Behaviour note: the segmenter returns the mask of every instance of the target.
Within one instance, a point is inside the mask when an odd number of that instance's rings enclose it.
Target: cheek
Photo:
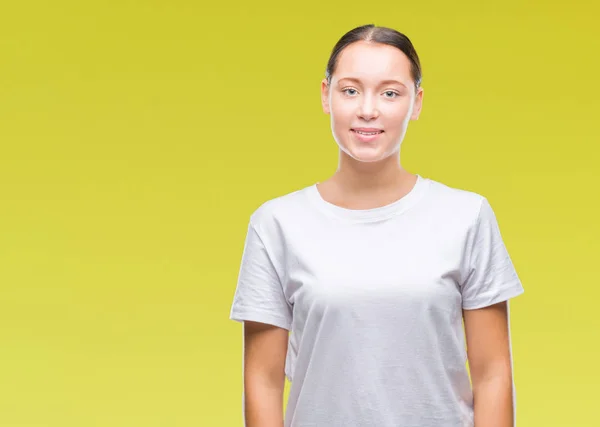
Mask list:
[[[382,111],[381,115],[386,122],[385,124],[389,125],[396,128],[404,125],[406,119],[410,112],[409,110],[409,106],[406,102],[401,105],[396,105],[392,108],[387,111]]]
[[[385,111],[388,115],[393,116],[402,116],[406,114],[409,108],[409,103],[407,99],[403,98],[394,102],[382,105],[381,112]]]
[[[341,125],[346,124],[354,120],[354,109],[345,105],[341,104],[337,105],[332,104],[331,109],[331,113],[332,117],[336,123]]]

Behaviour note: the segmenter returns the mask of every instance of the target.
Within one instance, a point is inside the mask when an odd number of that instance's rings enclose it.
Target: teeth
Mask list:
[[[379,131],[377,132],[364,132],[356,130],[355,131],[355,132],[360,134],[367,135],[374,135],[380,133]]]

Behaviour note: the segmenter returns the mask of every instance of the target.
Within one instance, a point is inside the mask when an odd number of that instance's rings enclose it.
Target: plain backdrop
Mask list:
[[[319,87],[332,46],[347,30],[366,23],[394,27],[410,36],[422,60],[424,97],[421,119],[410,124],[402,148],[402,163],[409,171],[487,196],[495,209],[504,239],[527,292],[511,303],[513,351],[520,427],[594,427],[600,425],[597,407],[600,370],[598,298],[599,210],[598,199],[600,32],[597,24],[600,8],[598,2],[448,1],[313,2],[72,1],[5,1],[0,8],[0,427],[233,427],[242,425],[242,326],[228,319],[250,213],[265,201],[325,179],[335,171],[338,153],[328,119],[320,107]]]

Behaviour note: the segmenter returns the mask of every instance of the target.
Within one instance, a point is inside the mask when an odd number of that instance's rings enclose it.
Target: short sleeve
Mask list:
[[[468,271],[464,282],[461,287],[462,297],[462,308],[467,309],[474,309],[486,307],[509,299],[522,294],[524,290],[513,264],[501,235],[495,214],[487,199],[483,198],[481,203],[479,215],[472,233],[470,248],[468,252],[469,256]]]
[[[236,288],[230,313],[230,319],[238,322],[253,321],[274,325],[290,331],[292,314],[291,307],[284,294],[282,285],[270,254],[252,222],[249,222]]]

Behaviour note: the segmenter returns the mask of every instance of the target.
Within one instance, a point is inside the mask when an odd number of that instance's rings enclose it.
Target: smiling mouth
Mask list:
[[[368,132],[351,129],[351,131],[352,131],[358,134],[370,136],[372,135],[376,135],[384,132],[382,131],[383,130],[379,131]]]

